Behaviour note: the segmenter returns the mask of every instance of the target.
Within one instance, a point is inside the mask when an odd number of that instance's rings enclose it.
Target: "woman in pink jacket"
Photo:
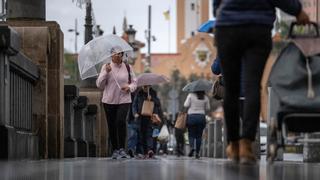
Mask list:
[[[102,66],[101,71],[98,78],[96,82],[98,88],[103,89],[103,93],[102,102],[103,103],[107,119],[108,126],[109,132],[109,137],[111,142],[113,154],[112,155],[112,159],[124,158],[128,157],[124,149],[126,140],[126,117],[132,101],[131,96],[131,92],[134,92],[137,86],[136,83],[136,79],[131,66],[123,62],[123,57],[124,53],[118,48],[111,48],[112,59],[111,63],[106,64]]]

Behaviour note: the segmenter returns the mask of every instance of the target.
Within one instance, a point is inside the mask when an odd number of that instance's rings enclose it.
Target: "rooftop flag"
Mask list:
[[[168,11],[163,12],[163,14],[166,20],[170,20],[170,10],[166,10]]]

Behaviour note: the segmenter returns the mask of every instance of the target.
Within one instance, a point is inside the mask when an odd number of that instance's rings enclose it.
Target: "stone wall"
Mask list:
[[[63,157],[63,142],[64,138],[63,134],[64,106],[63,71],[63,34],[59,26],[56,22],[34,21],[11,21],[5,22],[15,29],[21,37],[22,41],[21,48],[23,53],[37,64],[40,69],[40,80],[37,84],[34,94],[34,102],[36,102],[33,106],[34,123],[33,125],[34,131],[38,131],[40,136],[39,144],[40,158],[59,158]]]

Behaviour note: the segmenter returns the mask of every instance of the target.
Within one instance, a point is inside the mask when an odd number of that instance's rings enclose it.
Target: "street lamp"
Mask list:
[[[68,29],[68,32],[74,32],[75,36],[75,53],[77,53],[77,38],[79,34],[77,24],[77,19],[75,19],[75,28],[73,29]]]
[[[138,58],[139,50],[139,46],[136,42],[135,37],[137,31],[133,28],[133,25],[129,25],[129,27],[126,32],[126,33],[128,36],[128,42],[133,49],[133,53],[129,60],[130,65],[131,64],[134,64],[136,59]]]
[[[133,25],[129,25],[129,28],[126,32],[128,36],[128,41],[130,45],[134,44],[135,40],[135,37],[136,31],[137,30],[133,29]]]
[[[95,37],[97,37],[102,36],[104,32],[100,27],[100,25],[96,25],[94,28],[94,33]]]

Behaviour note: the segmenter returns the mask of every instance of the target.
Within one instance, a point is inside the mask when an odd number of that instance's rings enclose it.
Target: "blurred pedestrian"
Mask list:
[[[187,125],[189,136],[189,142],[191,150],[187,156],[192,157],[195,153],[196,158],[199,159],[200,157],[200,149],[202,141],[202,137],[203,131],[206,125],[205,112],[210,109],[210,107],[209,98],[206,96],[204,91],[197,91],[193,93],[189,93],[184,103],[184,107],[188,109],[187,114]]]
[[[100,73],[97,79],[96,83],[98,88],[103,89],[103,94],[102,101],[106,115],[109,133],[109,137],[111,142],[112,148],[112,159],[123,158],[128,157],[125,151],[126,135],[126,118],[130,105],[132,101],[130,93],[135,91],[136,87],[136,78],[131,66],[123,62],[123,53],[120,48],[116,47],[111,49],[112,59],[111,63],[103,65]]]
[[[148,99],[154,102],[153,115],[153,116],[157,117],[156,116],[160,119],[162,119],[162,113],[160,101],[158,97],[157,96],[156,92],[151,86],[145,85],[138,91],[134,99],[132,106],[132,109],[135,119],[136,117],[140,124],[140,131],[139,135],[138,140],[140,143],[142,150],[143,154],[144,152],[145,157],[151,158],[154,156],[153,145],[152,133],[153,133],[154,126],[158,126],[158,124],[154,124],[152,121],[151,116],[146,116],[141,114],[143,103],[144,101]]]
[[[185,129],[181,129],[175,128],[175,132],[176,144],[176,155],[179,156],[177,157],[184,156],[184,150],[185,142],[184,137]]]
[[[129,156],[132,158],[136,155],[141,154],[141,147],[139,142],[138,139],[140,131],[140,125],[136,118],[134,116],[132,112],[132,105],[131,103],[127,117],[128,127],[127,126],[128,132],[127,147]],[[136,92],[131,93],[131,98],[134,99],[135,95],[138,90],[134,91]]]
[[[235,161],[240,160],[240,163],[254,163],[256,160],[252,147],[252,143],[255,139],[256,132],[259,119],[260,105],[260,83],[265,64],[272,47],[271,32],[276,17],[275,8],[277,7],[289,14],[296,16],[297,22],[301,24],[309,23],[309,18],[303,10],[301,4],[298,0],[281,0],[283,1],[271,0],[215,0],[215,5],[214,10],[217,18],[215,35],[219,57],[221,60],[221,64],[224,77],[225,92],[224,101],[224,111],[227,133],[227,137],[228,145],[226,149],[228,158]],[[242,127],[242,134],[240,137],[239,108],[240,80],[240,74],[242,70],[244,94],[245,99],[244,106],[244,115]]]

